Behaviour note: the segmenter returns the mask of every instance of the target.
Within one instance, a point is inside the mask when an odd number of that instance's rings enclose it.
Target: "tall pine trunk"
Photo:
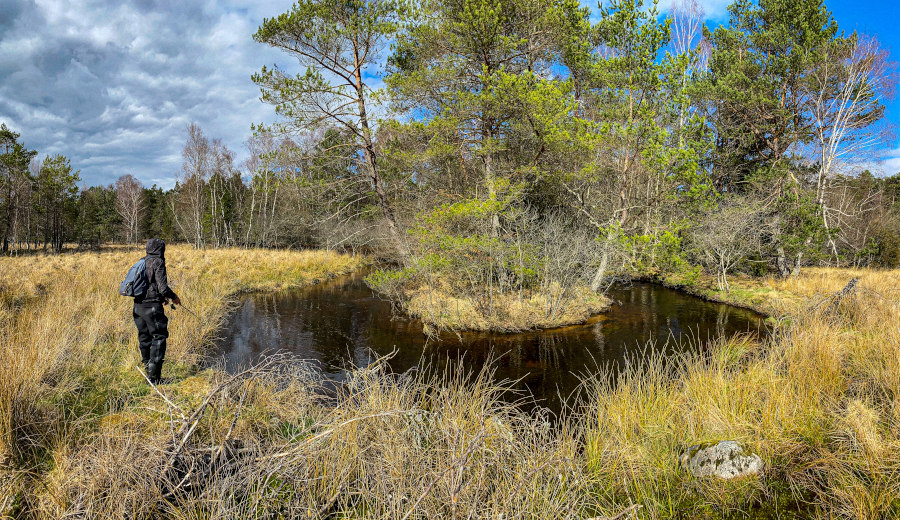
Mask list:
[[[382,180],[379,174],[374,145],[368,119],[365,100],[365,87],[361,75],[361,64],[358,46],[355,46],[355,56],[356,60],[355,75],[358,108],[364,148],[364,157],[368,173],[376,194],[383,215],[387,223],[392,240],[400,255],[405,259],[408,255],[408,250],[400,234],[395,217],[386,195]]]

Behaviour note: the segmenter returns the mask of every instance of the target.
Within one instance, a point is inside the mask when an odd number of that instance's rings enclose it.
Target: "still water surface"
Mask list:
[[[580,375],[594,373],[605,366],[617,368],[652,351],[672,353],[689,349],[702,349],[710,339],[748,332],[759,334],[764,328],[762,317],[752,311],[706,301],[655,284],[641,283],[614,286],[608,295],[617,303],[607,312],[591,319],[586,324],[550,330],[511,334],[471,333],[445,334],[438,340],[425,338],[421,321],[393,313],[389,302],[382,300],[365,285],[362,274],[358,273],[307,288],[278,293],[248,295],[226,324],[217,351],[229,371],[254,363],[271,352],[284,352],[318,364],[329,377],[340,380],[347,366],[363,366],[377,357],[397,351],[389,363],[393,370],[400,372],[425,364],[436,368],[459,362],[476,370],[492,359],[497,379],[518,380],[516,387],[529,392],[542,405],[558,411],[562,399],[578,388]]]

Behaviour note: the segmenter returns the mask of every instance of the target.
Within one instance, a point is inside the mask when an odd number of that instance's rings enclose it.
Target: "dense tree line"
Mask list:
[[[443,279],[452,287],[471,286],[471,295],[583,283],[596,290],[617,274],[655,274],[689,283],[703,269],[716,274],[725,290],[732,270],[790,276],[805,264],[897,266],[898,215],[895,197],[897,178],[877,179],[862,170],[868,154],[887,145],[883,113],[896,81],[895,66],[873,37],[842,32],[821,0],[737,0],[729,7],[729,23],[708,29],[697,2],[684,0],[662,17],[655,2],[620,0],[602,3],[596,18],[578,2],[567,0],[423,0],[411,3],[391,0],[299,1],[290,11],[265,21],[254,37],[298,59],[305,71],[292,75],[279,68],[264,68],[253,78],[283,118],[275,133],[305,136],[313,142],[326,129],[346,136],[340,147],[328,148],[347,157],[347,168],[339,179],[367,179],[368,202],[382,211],[347,212],[356,224],[343,232],[357,242],[373,244],[406,266],[375,281],[388,292]],[[383,234],[369,235],[365,223],[380,223]]]
[[[0,184],[3,190],[0,202],[5,219],[0,227],[3,235],[3,253],[18,253],[34,250],[62,251],[65,247],[94,248],[104,243],[117,242],[132,243],[144,237],[162,236],[174,241],[181,238],[175,229],[171,198],[174,190],[165,191],[156,186],[145,188],[132,175],[123,175],[114,185],[88,187],[80,183],[80,171],[74,169],[69,159],[61,155],[46,156],[39,160],[37,151],[28,149],[18,134],[3,125],[0,129]]]
[[[876,178],[863,169],[866,153],[885,146],[884,106],[896,79],[893,63],[874,38],[842,32],[821,0],[735,0],[728,23],[709,29],[695,0],[683,0],[663,17],[654,1],[620,0],[605,1],[595,18],[575,0],[314,0],[301,0],[288,12],[266,20],[253,37],[300,61],[301,74],[265,66],[253,78],[282,119],[272,128],[256,127],[246,146],[250,159],[235,165],[235,153],[194,125],[188,127],[182,167],[175,189],[146,188],[130,175],[107,187],[77,188],[78,174],[63,156],[36,158],[5,125],[2,134],[3,248],[61,248],[66,241],[88,246],[108,241],[135,241],[151,235],[207,246],[366,248],[405,265],[385,286],[436,274],[476,287],[491,286],[501,291],[576,282],[598,289],[617,274],[658,274],[689,280],[703,269],[718,274],[722,286],[733,271],[790,275],[804,264],[896,266],[900,257],[900,177]]]
[[[80,176],[66,157],[59,155],[37,159],[38,151],[28,149],[17,134],[3,125],[0,133],[2,186],[0,205],[5,218],[1,226],[4,252],[35,250],[61,251],[65,247],[89,248],[112,242],[133,243],[152,237],[192,243],[198,247],[313,247],[336,248],[365,246],[375,241],[379,223],[374,220],[368,181],[355,176],[356,164],[340,151],[350,140],[341,132],[330,128],[295,141],[262,129],[246,142],[250,158],[239,166],[234,163],[235,154],[217,139],[210,139],[195,123],[187,127],[183,166],[174,188],[147,187],[128,173],[109,186],[82,186]]]

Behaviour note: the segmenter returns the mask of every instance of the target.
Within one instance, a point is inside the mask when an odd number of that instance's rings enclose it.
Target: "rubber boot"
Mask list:
[[[161,380],[161,374],[166,348],[166,337],[155,338],[151,345],[149,361],[147,365],[147,371],[148,377],[153,384],[159,384]]]
[[[150,358],[150,348],[141,346],[139,348],[141,356],[141,363],[144,369],[144,373],[148,373],[148,365]]]

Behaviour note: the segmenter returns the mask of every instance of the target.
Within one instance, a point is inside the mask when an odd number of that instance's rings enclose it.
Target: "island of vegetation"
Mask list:
[[[292,58],[288,65],[263,67],[252,77],[281,118],[273,127],[254,125],[246,163],[195,124],[189,125],[177,185],[165,190],[125,175],[112,186],[79,187],[79,172],[63,154],[41,157],[3,123],[0,145],[0,518],[279,519],[564,518],[568,519],[757,518],[896,519],[900,510],[900,176],[875,176],[866,169],[865,153],[885,144],[884,112],[897,80],[895,65],[874,37],[841,29],[822,0],[734,0],[727,23],[708,28],[696,1],[683,0],[664,12],[646,0],[609,0],[593,12],[574,0],[300,0],[286,12],[265,20],[252,37]],[[424,322],[427,332],[475,330],[512,332],[578,323],[611,305],[604,292],[617,280],[648,279],[712,299],[757,309],[771,317],[772,335],[713,339],[708,348],[673,358],[652,354],[618,372],[584,377],[585,394],[556,415],[511,403],[487,366],[482,371],[392,374],[383,360],[349,371],[339,390],[309,364],[271,359],[233,375],[201,361],[239,293],[303,286],[375,265],[368,286]],[[192,312],[173,311],[165,385],[151,385],[140,372],[129,301],[114,290],[148,236],[166,239],[173,284]],[[678,459],[721,441],[735,441],[759,459],[761,471],[731,480],[694,475]]]

